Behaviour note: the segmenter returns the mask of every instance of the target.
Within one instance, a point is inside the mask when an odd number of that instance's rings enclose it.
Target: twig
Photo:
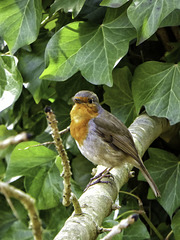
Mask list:
[[[16,187],[11,186],[8,184],[0,181],[0,192],[4,194],[6,196],[14,198],[20,201],[28,212],[28,214],[32,224],[32,228],[35,240],[42,240],[42,232],[41,221],[39,217],[38,212],[35,206],[35,201],[32,197],[20,190],[15,188]]]
[[[2,141],[0,141],[0,149],[3,149],[9,146],[9,145],[16,144],[23,141],[26,141],[30,138],[30,134],[28,134],[24,132],[21,133],[15,136],[12,136]]]
[[[35,145],[30,146],[25,148],[26,149],[28,149],[32,147],[47,146],[45,145],[55,144],[55,142],[53,141],[48,141],[50,142],[46,142]],[[59,132],[60,136],[61,135],[69,131],[70,130],[70,126],[68,126],[68,127],[60,131]]]
[[[72,192],[71,194],[71,198],[70,199],[73,205],[74,209],[76,215],[81,215],[82,213],[82,211],[79,203],[77,198],[76,197]]]
[[[61,135],[69,131],[70,130],[70,126],[68,126],[68,127],[60,131],[59,132],[60,136]]]
[[[165,240],[169,240],[171,235],[173,234],[173,230],[171,230],[166,237]]]
[[[116,235],[120,233],[121,233],[122,230],[126,228],[130,225],[134,223],[134,222],[138,220],[139,215],[138,214],[134,214],[125,219],[121,220],[121,222],[117,225],[115,226],[111,229],[104,229],[103,227],[102,232],[111,231],[103,238],[101,239],[104,240],[110,240]]]
[[[29,146],[23,149],[25,149],[26,150],[33,147],[45,146],[48,145],[56,143],[53,141],[49,141],[51,142],[46,142],[34,145]]]
[[[46,107],[45,110],[50,127],[51,125],[52,132],[52,136],[54,140],[55,146],[58,153],[62,160],[63,170],[63,172],[62,177],[64,178],[63,185],[64,183],[63,198],[63,205],[65,206],[69,206],[71,202],[70,201],[71,191],[71,187],[70,178],[72,174],[71,172],[69,160],[67,154],[63,145],[62,140],[60,136],[57,124],[58,123],[54,114],[51,108],[50,107]]]

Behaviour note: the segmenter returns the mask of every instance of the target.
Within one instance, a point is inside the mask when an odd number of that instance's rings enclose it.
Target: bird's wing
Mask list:
[[[123,123],[114,116],[108,112],[105,111],[104,113],[95,118],[94,117],[94,122],[96,125],[96,131],[102,139],[104,142],[109,143],[112,148],[117,151],[122,151],[127,154],[131,156],[138,161],[139,161],[139,157],[136,149],[131,135],[129,131]]]

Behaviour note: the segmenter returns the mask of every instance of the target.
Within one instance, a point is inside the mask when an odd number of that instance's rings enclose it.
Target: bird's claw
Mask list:
[[[113,175],[110,173],[111,168],[108,168],[104,170],[104,171],[97,175],[91,178],[90,181],[84,190],[84,192],[91,186],[96,184],[99,183],[104,183],[108,184],[109,182],[111,185],[111,181],[102,181],[101,179],[106,177],[107,178],[112,178],[114,179]]]

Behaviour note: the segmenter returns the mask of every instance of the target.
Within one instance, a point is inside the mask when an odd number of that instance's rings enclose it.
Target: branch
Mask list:
[[[121,187],[127,182],[129,177],[129,173],[133,166],[129,164],[126,164],[119,168],[115,168],[111,170],[111,174],[113,175],[113,179],[111,179],[111,184],[104,184],[102,183],[94,185],[88,188],[88,190],[81,195],[79,201],[83,214],[78,216],[73,213],[65,223],[64,227],[61,230],[57,235],[54,240],[66,240],[70,239],[72,240],[81,239],[92,240],[97,238],[98,232],[98,226],[101,226],[104,219],[106,217],[111,213],[112,209],[112,205],[117,197],[118,194]],[[129,129],[132,134],[134,141],[140,156],[142,156],[147,149],[154,140],[163,133],[171,128],[167,119],[154,117],[150,117],[144,114],[135,119],[135,120]],[[97,174],[103,170],[104,170],[104,167],[98,165],[97,170]]]
[[[0,192],[4,194],[6,198],[12,197],[20,201],[21,203],[25,208],[28,212],[28,214],[32,224],[32,228],[35,240],[42,240],[42,234],[41,221],[39,218],[38,212],[35,206],[35,201],[32,197],[20,190],[15,188],[16,187],[11,186],[4,182],[1,182],[0,180]]]
[[[64,148],[63,144],[59,131],[57,124],[58,123],[54,114],[50,107],[46,107],[45,110],[50,127],[51,125],[52,133],[52,138],[53,136],[55,146],[58,153],[62,160],[63,170],[63,172],[62,177],[64,178],[63,185],[64,183],[63,198],[63,205],[65,206],[69,206],[71,202],[70,203],[71,191],[71,187],[70,178],[72,173],[71,172],[69,160],[66,152]],[[68,128],[65,130],[69,130]]]
[[[76,197],[72,192],[71,195],[70,199],[73,205],[74,209],[75,215],[81,215],[82,213],[82,211],[79,203],[77,198]]]

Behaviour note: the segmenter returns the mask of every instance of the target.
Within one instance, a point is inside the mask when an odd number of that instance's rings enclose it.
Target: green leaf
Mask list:
[[[19,50],[17,55],[19,60],[18,65],[18,67],[22,75],[23,79],[26,83],[25,87],[30,91],[33,96],[33,97],[37,104],[43,98],[47,98],[47,96],[51,96],[52,92],[52,88],[48,88],[50,84],[49,81],[43,81],[39,79],[39,77],[43,71],[45,67],[44,56],[45,48],[49,39],[49,38],[46,33],[41,33],[38,39],[31,45],[32,49],[31,51],[25,50],[26,49],[21,49]]]
[[[43,146],[34,147],[32,146],[36,145],[40,143],[33,141],[29,142],[24,142],[17,145],[13,151],[11,157],[10,162],[7,169],[6,176],[6,180],[11,178],[11,177],[24,175],[29,175],[30,170],[34,168],[45,164],[50,162],[54,160],[55,162],[56,153],[49,149]]]
[[[164,117],[169,119],[170,124],[174,124],[180,121],[180,86],[179,82],[180,76],[180,63],[176,64],[155,62],[151,61],[153,62],[148,62],[144,63],[137,67],[134,74],[132,87],[134,100],[138,114],[141,107],[144,105],[148,114],[151,116]]]
[[[25,186],[26,190],[30,195],[36,199],[36,204],[38,209],[42,210],[43,209],[48,209],[57,206],[60,201],[62,197],[63,186],[62,181],[63,181],[58,169],[54,163],[50,168],[48,165],[34,168],[25,178]]]
[[[180,238],[180,209],[174,216],[172,220],[172,224],[171,224],[175,239],[175,240],[179,240]]]
[[[21,75],[18,70],[17,67],[17,58],[12,56],[7,56],[4,55],[0,56],[0,111],[2,111],[13,104],[19,97],[21,93],[22,89],[22,85],[23,81]]]
[[[168,62],[170,63],[174,62],[175,63],[180,61],[180,42],[176,42],[178,43],[170,43],[170,46],[174,49],[171,51],[166,53],[164,60],[168,63]]]
[[[71,77],[71,78],[66,81],[62,82],[58,82],[56,86],[57,95],[64,100],[64,101],[69,102],[70,98],[74,96],[77,92],[83,89],[87,89],[91,91],[95,91],[95,86],[86,81],[81,75],[80,72],[77,72],[76,74]]]
[[[141,43],[154,34],[155,32],[158,28],[161,22],[172,12],[176,9],[180,9],[180,1],[178,0],[171,0],[173,1],[165,0],[141,0],[136,1],[133,1],[128,9],[128,16],[131,22],[136,29],[138,38],[137,40],[138,44]]]
[[[103,0],[100,5],[103,6],[111,7],[112,8],[116,8],[120,7],[127,2],[129,2],[129,0]]]
[[[180,10],[178,9],[177,9],[173,11],[161,22],[160,27],[174,26],[178,26],[180,21]]]
[[[85,0],[67,0],[69,1],[65,0],[55,0],[53,4],[52,3],[50,12],[51,14],[55,13],[61,9],[63,9],[65,13],[70,12],[74,13],[73,14],[73,17],[76,17],[82,8],[84,4]]]
[[[63,226],[68,217],[71,215],[73,209],[70,207],[64,207],[60,202],[59,205],[55,208],[54,208],[47,210],[41,211],[41,218],[43,218],[43,223],[45,223],[46,227],[44,234],[45,234],[48,232],[51,237],[47,238],[50,240],[54,239],[55,236]],[[43,239],[48,239],[44,237]]]
[[[8,207],[5,201],[5,199],[1,194],[0,199],[0,206],[1,204],[0,213],[0,239],[3,239],[3,235],[7,232],[10,227],[16,220],[16,219],[11,210],[9,206]]]
[[[65,129],[68,125],[69,127],[70,121],[70,114],[71,106],[70,106],[65,102],[62,100],[57,98],[55,102],[52,104],[52,108],[56,116],[56,118],[58,121],[58,126],[60,130]]]
[[[171,153],[158,149],[153,149],[151,147],[148,151],[150,156],[149,160],[145,162],[145,164],[152,177],[156,183],[161,193],[161,196],[158,200],[161,205],[167,212],[171,217],[175,210],[179,207],[180,199],[180,193],[179,189],[180,183],[180,169],[179,160],[176,156]]]
[[[0,141],[4,140],[11,136],[13,136],[17,134],[15,130],[8,130],[5,125],[0,125]]]
[[[14,222],[6,233],[3,237],[3,240],[17,239],[26,240],[31,240],[33,239],[33,235],[32,230],[29,229],[26,225],[19,221],[15,221],[17,222]]]
[[[135,36],[135,32],[127,17],[126,12],[117,17],[113,10],[110,19],[106,18],[105,22],[98,26],[93,26],[88,23],[74,22],[69,24],[56,33],[49,42],[45,53],[46,57],[46,61],[48,66],[42,74],[41,77],[43,79],[59,81],[64,81],[80,70],[83,77],[90,82],[94,84],[105,84],[112,87],[112,70],[113,68],[127,52],[130,40],[132,40]]]
[[[105,92],[104,97],[105,103],[109,105],[111,109],[112,114],[113,114],[128,126],[130,125],[136,116],[135,108],[134,103],[132,96],[132,92],[130,88],[130,82],[132,81],[132,77],[131,73],[127,67],[123,67],[125,68],[118,69],[114,69],[113,74],[113,81],[114,83],[112,88],[105,86],[104,87]]]
[[[72,152],[72,155],[76,155],[75,156],[79,154],[79,150],[76,144],[74,139],[72,137],[70,133],[65,135],[67,136],[66,137],[65,140],[66,138],[65,147],[71,154]]]
[[[73,158],[72,162],[72,166],[73,178],[78,184],[81,188],[81,189],[85,189],[86,186],[90,180],[91,176],[92,178],[91,173],[92,169],[94,166],[91,162],[86,159],[80,154],[75,158]]]
[[[47,119],[43,110],[45,106],[43,103],[44,102],[41,102],[38,104],[35,103],[30,93],[29,93],[24,87],[21,95],[17,102],[16,102],[14,106],[13,113],[15,117],[15,121],[19,121],[18,128],[22,130],[20,131],[26,131],[33,134],[33,135],[37,135],[44,131],[47,126]]]
[[[42,9],[41,5],[41,1],[31,0],[23,0],[19,1],[13,0],[1,0],[0,9],[0,33],[4,40],[6,41],[11,52],[13,54],[21,47],[27,44],[27,45],[33,42],[37,37],[39,30],[41,18],[41,14]]]
[[[82,9],[78,15],[78,18],[86,21],[91,23],[92,25],[95,24],[101,24],[103,20],[106,13],[107,8],[99,5],[101,1],[102,0],[86,0]]]

